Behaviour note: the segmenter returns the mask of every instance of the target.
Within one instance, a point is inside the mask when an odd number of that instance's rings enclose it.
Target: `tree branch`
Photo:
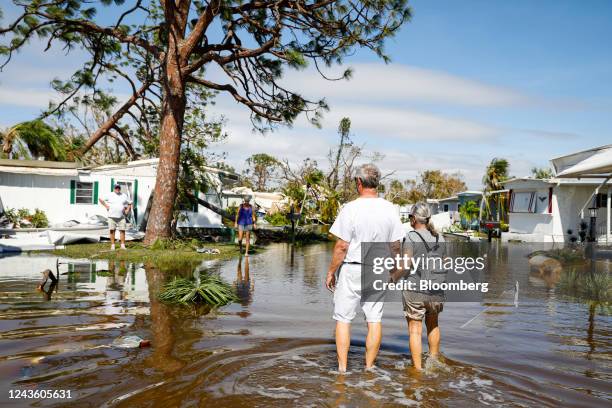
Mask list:
[[[103,136],[109,132],[130,108],[133,104],[134,105],[139,97],[144,94],[150,85],[150,83],[146,82],[112,115],[99,127],[80,150],[81,155],[85,153],[95,145]]]

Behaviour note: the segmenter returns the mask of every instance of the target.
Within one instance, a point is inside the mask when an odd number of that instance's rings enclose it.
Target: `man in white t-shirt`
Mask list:
[[[348,354],[350,343],[350,325],[360,306],[364,313],[368,326],[368,332],[366,340],[366,369],[373,367],[381,343],[382,327],[383,302],[365,302],[361,304],[361,242],[390,242],[399,253],[399,245],[405,234],[399,215],[393,204],[378,196],[378,188],[381,176],[378,168],[372,164],[360,166],[355,179],[360,197],[343,206],[330,230],[337,238],[326,280],[326,287],[334,293],[334,310],[333,317],[336,321],[336,341],[339,371],[346,372]],[[337,281],[335,274],[339,270]]]
[[[132,201],[127,196],[127,195],[121,192],[121,187],[119,184],[115,184],[113,192],[108,195],[105,199],[100,198],[99,201],[108,211],[108,222],[111,244],[111,250],[115,250],[115,230],[119,229],[120,235],[121,249],[125,249],[125,231],[127,227],[127,221],[126,216],[130,213],[132,206]]]

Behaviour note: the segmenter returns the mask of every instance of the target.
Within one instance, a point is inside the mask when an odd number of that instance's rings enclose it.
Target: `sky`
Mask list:
[[[470,189],[480,189],[484,168],[493,157],[509,159],[511,176],[528,176],[532,167],[548,167],[551,158],[577,151],[612,143],[612,42],[612,1],[564,1],[416,0],[410,2],[414,16],[385,47],[393,62],[385,64],[370,53],[360,51],[344,62],[355,70],[351,81],[327,82],[311,69],[287,72],[284,82],[313,99],[325,98],[332,109],[325,114],[322,128],[318,129],[299,119],[292,128],[283,127],[264,135],[253,133],[248,111],[223,94],[218,97],[212,115],[224,117],[228,138],[211,150],[227,153],[227,163],[242,170],[246,158],[255,153],[266,152],[296,164],[308,156],[325,166],[328,150],[338,142],[337,126],[341,118],[348,117],[352,120],[351,139],[365,148],[364,162],[376,152],[385,156],[378,164],[383,171],[401,179],[414,178],[423,170],[438,169],[448,172],[461,172]],[[15,57],[0,75],[0,128],[35,117],[54,95],[48,84],[52,78],[67,78],[79,65],[79,53],[67,56],[56,48],[42,54],[43,44],[35,43]],[[127,89],[115,89],[120,99],[126,98]],[[329,73],[342,72],[340,66]]]

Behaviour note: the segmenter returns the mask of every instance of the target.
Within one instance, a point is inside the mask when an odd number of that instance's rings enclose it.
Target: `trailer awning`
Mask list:
[[[553,166],[557,177],[562,178],[606,178],[612,176],[612,144],[576,153],[575,153],[550,160]]]

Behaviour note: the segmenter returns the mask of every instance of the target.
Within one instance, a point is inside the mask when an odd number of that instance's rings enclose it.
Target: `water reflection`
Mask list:
[[[184,367],[186,363],[173,355],[176,341],[176,327],[178,326],[172,311],[172,307],[165,304],[158,300],[158,296],[167,278],[158,268],[151,264],[146,264],[145,268],[149,292],[150,318],[150,329],[152,337],[153,351],[152,355],[147,359],[147,363],[153,367],[168,373],[172,373]]]
[[[254,285],[251,279],[250,272],[249,257],[240,257],[237,263],[237,270],[236,279],[234,282],[234,287],[241,305],[246,307],[251,303],[254,291]],[[250,314],[245,311],[240,317],[246,317]]]

